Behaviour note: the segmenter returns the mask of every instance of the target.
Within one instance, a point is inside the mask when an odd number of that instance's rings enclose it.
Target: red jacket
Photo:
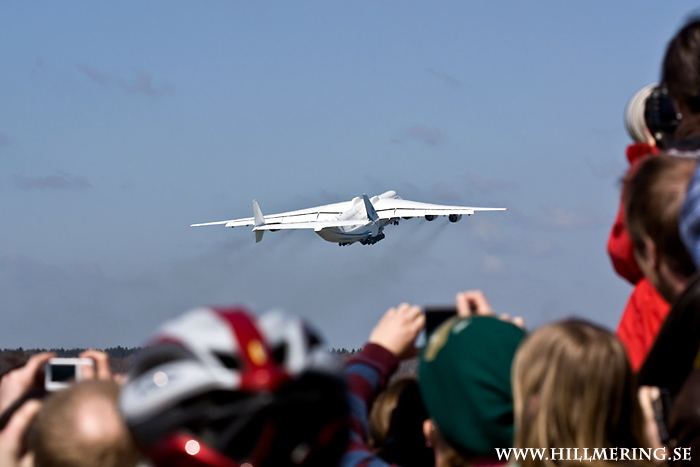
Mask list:
[[[620,203],[618,214],[610,234],[607,247],[613,266],[616,272],[635,286],[626,306],[617,330],[617,335],[625,347],[633,369],[637,371],[643,362],[653,343],[658,332],[670,309],[669,305],[643,276],[635,260],[632,243],[626,228],[623,205]],[[627,158],[630,164],[627,176],[638,166],[639,162],[658,153],[658,148],[642,143],[635,143],[627,147]]]

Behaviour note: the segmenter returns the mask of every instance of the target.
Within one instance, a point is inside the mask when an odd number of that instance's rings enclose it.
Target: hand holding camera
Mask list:
[[[113,376],[110,368],[108,355],[104,352],[93,350],[87,350],[80,353],[79,358],[52,358],[45,364],[45,381],[44,386],[47,391],[53,391],[62,389],[77,381],[97,379],[98,380],[112,380]]]
[[[41,406],[40,402],[36,401],[29,401],[17,410],[12,417],[4,430],[0,431],[0,465],[7,467],[17,467],[33,465],[33,459],[31,454],[27,452],[24,446],[24,441],[25,434],[32,420],[39,410]]]
[[[463,318],[474,316],[487,316],[496,317],[501,320],[509,322],[525,330],[525,323],[523,318],[519,316],[513,317],[506,313],[496,316],[485,296],[481,290],[471,290],[468,291],[456,293],[455,306],[429,306],[425,308],[426,322],[426,334],[428,335],[446,320],[456,316]]]
[[[44,352],[31,356],[24,366],[11,371],[2,377],[0,381],[0,413],[2,413],[33,388],[42,383],[39,380],[44,365],[56,355],[51,352]]]
[[[417,353],[414,343],[425,323],[425,317],[418,306],[412,306],[406,303],[403,303],[396,308],[390,308],[376,325],[369,337],[369,342],[380,345],[391,352],[400,359],[406,359],[415,356]]]
[[[25,365],[5,374],[0,381],[0,431],[5,427],[15,412],[29,400],[43,398],[47,391],[53,391],[62,389],[77,381],[94,379],[105,380],[113,380],[109,364],[109,359],[106,353],[94,350],[88,350],[81,353],[78,358],[55,358],[55,352],[44,352],[31,356]]]

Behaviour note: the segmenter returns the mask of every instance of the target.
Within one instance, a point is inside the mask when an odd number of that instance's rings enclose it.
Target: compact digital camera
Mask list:
[[[45,389],[48,391],[54,391],[66,388],[74,382],[82,380],[82,374],[84,366],[90,366],[94,367],[94,360],[87,358],[52,358],[45,364]]]

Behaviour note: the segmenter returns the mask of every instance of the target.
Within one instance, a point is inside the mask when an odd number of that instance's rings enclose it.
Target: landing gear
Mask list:
[[[366,245],[371,245],[376,243],[380,241],[385,238],[385,234],[381,233],[379,233],[379,234],[373,237],[369,237],[360,241],[361,244]]]

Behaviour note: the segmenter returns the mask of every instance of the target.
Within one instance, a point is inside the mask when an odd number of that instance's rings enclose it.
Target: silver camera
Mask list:
[[[52,358],[45,364],[45,389],[48,391],[54,391],[66,388],[75,382],[83,379],[83,368],[86,366],[94,367],[94,360],[87,358]]]

